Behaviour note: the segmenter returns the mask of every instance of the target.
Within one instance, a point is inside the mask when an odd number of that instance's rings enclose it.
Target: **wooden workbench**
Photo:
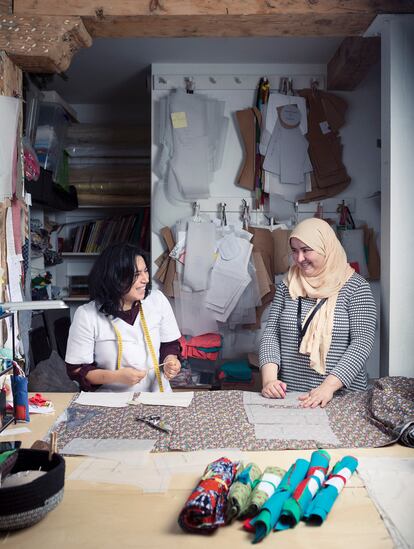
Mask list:
[[[84,549],[109,549],[140,548],[189,549],[206,548],[216,544],[220,549],[251,546],[251,536],[241,528],[241,523],[235,522],[229,526],[220,528],[212,536],[192,535],[182,532],[177,523],[177,517],[188,495],[199,479],[203,471],[173,477],[169,490],[164,494],[144,494],[134,487],[66,480],[64,500],[44,520],[30,528],[12,533],[0,533],[0,543],[2,547],[17,549],[63,549],[77,547]],[[271,534],[262,542],[261,547],[270,547],[276,543],[279,548],[358,549],[378,549],[394,547],[381,518],[358,476],[354,474],[336,502],[326,522],[320,527],[310,527],[300,523],[295,529]],[[42,438],[60,413],[64,410],[72,395],[58,393],[43,395],[53,401],[56,411],[53,415],[32,415],[29,427],[32,431],[16,437],[1,437],[2,441],[16,438],[23,441],[23,446],[28,447],[37,439]],[[277,465],[287,469],[298,457],[310,458],[311,450],[288,450],[263,452],[244,452],[247,457],[263,468],[267,465]],[[389,447],[372,449],[341,449],[329,450],[333,463],[343,456],[349,454],[359,457],[414,457],[414,450],[395,444]],[[84,458],[80,457],[66,457],[67,477]]]

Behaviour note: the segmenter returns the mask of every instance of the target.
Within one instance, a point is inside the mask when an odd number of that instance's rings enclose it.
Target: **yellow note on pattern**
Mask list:
[[[172,115],[171,116],[173,128],[177,129],[182,128],[186,128],[188,124],[187,125],[187,120],[186,113],[184,112],[174,112],[170,114]]]

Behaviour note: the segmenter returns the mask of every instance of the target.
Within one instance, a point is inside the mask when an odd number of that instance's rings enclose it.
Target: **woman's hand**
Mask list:
[[[287,386],[287,384],[279,380],[274,380],[266,382],[262,389],[262,395],[267,398],[285,398]]]
[[[309,393],[299,396],[299,400],[301,401],[301,406],[315,408],[319,406],[323,408],[331,401],[335,392],[339,389],[343,387],[342,383],[337,377],[333,375],[329,375],[324,381],[321,385],[311,390]]]
[[[168,355],[164,360],[164,374],[167,379],[171,379],[177,376],[181,369],[181,364],[176,355]]]
[[[144,379],[147,374],[147,370],[142,370],[131,367],[123,367],[116,371],[116,382],[131,386],[132,386],[138,383],[143,379]]]

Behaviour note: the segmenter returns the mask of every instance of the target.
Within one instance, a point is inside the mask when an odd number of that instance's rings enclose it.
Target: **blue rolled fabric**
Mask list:
[[[255,535],[253,543],[257,543],[266,537],[275,526],[279,518],[284,503],[292,494],[297,486],[306,476],[309,466],[309,461],[302,459],[298,459],[289,469],[283,477],[275,492],[265,503],[261,509],[260,513],[250,521],[250,525],[254,530]]]
[[[274,529],[277,530],[284,530],[295,526],[301,520],[312,500],[321,488],[328,472],[330,457],[329,453],[324,450],[320,449],[312,453],[310,464],[305,479],[299,483],[295,490],[288,500],[286,500],[283,506],[280,517]]]
[[[13,395],[14,415],[15,419],[23,421],[30,422],[29,408],[28,395],[28,379],[23,375],[17,375],[15,374],[11,376],[12,389]]]
[[[316,495],[306,510],[303,518],[310,524],[319,526],[324,522],[328,515],[336,500],[346,483],[358,467],[358,460],[352,456],[346,456],[337,462],[328,476],[321,489]]]

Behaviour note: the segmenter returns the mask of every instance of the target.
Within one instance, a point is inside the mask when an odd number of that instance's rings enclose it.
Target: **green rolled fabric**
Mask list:
[[[257,515],[263,505],[273,494],[276,490],[286,472],[284,469],[274,466],[267,466],[264,471],[263,474],[252,491],[249,503],[245,513],[243,514],[243,518],[251,518]]]
[[[248,463],[245,467],[240,470],[236,476],[234,481],[230,487],[228,497],[226,517],[228,524],[237,517],[242,516],[246,511],[249,504],[252,490],[262,475],[261,470],[255,463]]]

